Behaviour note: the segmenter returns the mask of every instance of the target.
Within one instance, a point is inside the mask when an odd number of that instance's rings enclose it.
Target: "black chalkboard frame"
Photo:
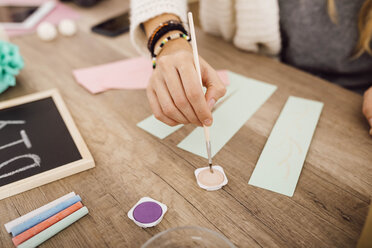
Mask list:
[[[6,101],[0,102],[0,110],[14,107],[20,105],[39,100],[47,98],[52,98],[79,152],[81,156],[81,159],[75,161],[58,167],[20,180],[10,183],[0,187],[0,200],[26,191],[49,183],[63,178],[89,169],[95,167],[94,160],[74,122],[72,117],[67,108],[60,94],[57,89],[52,89],[45,91],[36,93],[16,98]]]

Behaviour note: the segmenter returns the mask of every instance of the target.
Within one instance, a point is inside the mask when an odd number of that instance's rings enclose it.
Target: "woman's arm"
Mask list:
[[[370,127],[370,135],[372,135],[372,85],[364,94],[363,111],[363,112],[369,123]]]
[[[184,124],[193,123],[197,125],[205,125],[210,126],[213,121],[211,110],[218,99],[224,95],[226,90],[224,85],[213,68],[200,57],[200,62],[203,84],[208,88],[205,96],[198,81],[197,73],[194,65],[192,51],[190,44],[184,39],[176,39],[166,43],[157,58],[156,68],[151,76],[149,84],[147,88],[147,95],[153,112],[156,118],[169,125],[173,126],[179,124]],[[160,23],[170,20],[181,20],[178,16],[171,14],[162,14],[143,23],[145,29],[146,37],[150,36]],[[163,36],[156,44],[156,48],[164,38],[168,36],[173,32],[180,32],[178,31],[171,31]]]
[[[140,53],[144,55],[148,55],[147,44],[147,38],[146,34],[143,30],[143,24],[147,22],[152,19],[155,26],[157,23],[156,19],[161,22],[158,18],[166,13],[175,16],[183,22],[187,21],[186,11],[187,13],[187,0],[131,0],[130,5],[130,37],[133,45]],[[166,17],[161,20],[166,20]]]

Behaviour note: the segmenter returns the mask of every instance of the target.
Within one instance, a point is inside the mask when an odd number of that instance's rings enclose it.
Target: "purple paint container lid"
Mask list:
[[[136,221],[146,224],[155,222],[156,221],[162,216],[163,212],[162,208],[161,207],[158,203],[150,201],[146,201],[139,204],[134,208],[133,212],[133,216]]]

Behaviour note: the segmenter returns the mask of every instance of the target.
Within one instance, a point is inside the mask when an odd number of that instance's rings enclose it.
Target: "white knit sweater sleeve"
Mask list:
[[[222,36],[225,40],[229,41],[233,38],[235,31],[235,0],[200,0],[200,22],[202,27],[205,32],[218,36]]]
[[[152,18],[165,13],[173,14],[179,17],[183,22],[187,22],[187,0],[131,0],[131,13],[130,22],[131,20],[130,29],[130,35],[131,41],[135,48],[142,54],[148,54],[147,45],[147,38],[141,26],[142,23]]]
[[[281,49],[281,40],[279,26],[279,9],[277,0],[236,0],[236,30],[233,42],[235,46],[244,50],[252,52],[258,52],[269,55],[278,55]]]

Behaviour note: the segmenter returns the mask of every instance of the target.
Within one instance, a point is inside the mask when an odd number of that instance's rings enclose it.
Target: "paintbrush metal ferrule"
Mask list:
[[[208,160],[209,164],[212,164],[211,148],[211,143],[210,141],[206,141],[206,145],[207,149]]]
[[[211,172],[212,170],[212,163],[211,148],[211,143],[210,141],[206,141],[206,145],[208,158],[208,161]]]

